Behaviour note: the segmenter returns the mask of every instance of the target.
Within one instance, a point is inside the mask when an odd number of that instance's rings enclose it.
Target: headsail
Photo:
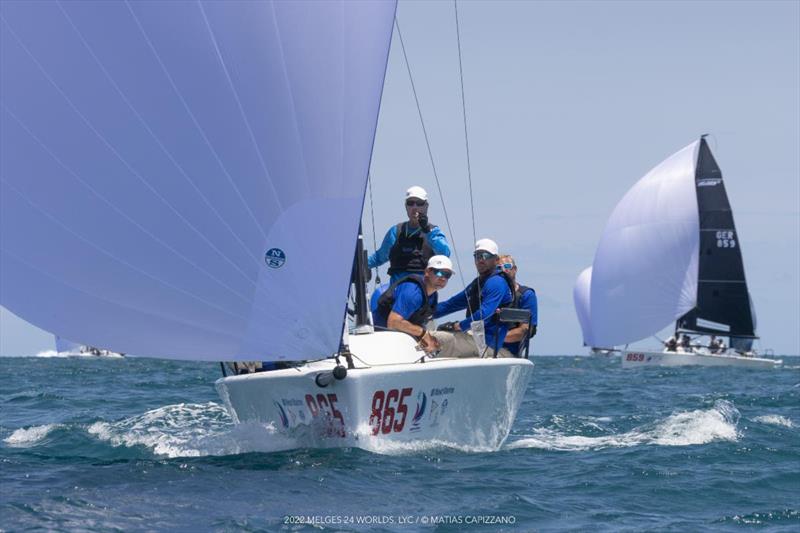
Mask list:
[[[395,2],[2,2],[0,9],[0,150],[3,155],[0,170],[0,303],[38,327],[116,351],[162,357],[201,360],[240,359],[302,359],[327,355],[337,350],[392,30]]]
[[[590,296],[592,273],[592,267],[590,266],[583,270],[576,280],[573,290],[573,301],[578,319],[582,330],[584,345],[592,347],[596,346],[593,339],[591,329],[590,300]]]
[[[697,307],[678,320],[678,329],[734,337],[752,338],[755,334],[754,318],[745,278],[740,241],[736,232],[732,213],[721,172],[705,140],[700,140],[696,178],[696,191],[698,204],[700,228],[700,247]]]
[[[593,263],[589,296],[589,330],[595,346],[610,347],[629,343],[652,335],[695,307],[697,288],[699,227],[697,202],[695,192],[695,165],[699,142],[694,142],[665,160],[636,183],[615,208],[603,232]]]

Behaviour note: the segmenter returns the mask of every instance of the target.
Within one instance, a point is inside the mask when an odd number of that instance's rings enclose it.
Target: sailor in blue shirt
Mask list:
[[[438,318],[459,310],[467,310],[466,318],[462,321],[444,324],[433,334],[442,348],[439,357],[494,357],[494,346],[500,346],[497,357],[511,357],[511,353],[502,348],[508,326],[496,320],[495,315],[499,308],[511,305],[513,301],[512,287],[514,282],[497,267],[498,255],[498,248],[496,243],[490,239],[481,239],[476,244],[474,256],[478,277],[463,291],[438,305],[434,317]],[[483,321],[486,347],[481,354],[472,336],[467,333],[473,321]]]
[[[405,332],[417,339],[424,350],[429,352],[438,349],[437,343],[428,333],[425,325],[432,318],[438,302],[437,291],[445,287],[453,272],[452,263],[446,256],[434,256],[429,260],[423,276],[409,275],[394,283],[379,297],[373,317],[375,326]]]
[[[510,255],[505,255],[500,257],[500,268],[509,275],[514,282],[515,290],[515,307],[528,310],[532,313],[530,324],[519,323],[515,326],[510,328],[505,339],[504,347],[516,356],[519,354],[523,341],[527,341],[536,335],[538,320],[538,305],[536,293],[534,289],[520,284],[516,281],[517,267],[514,258]],[[530,347],[527,352],[530,353]]]
[[[379,249],[368,258],[368,268],[375,268],[389,261],[390,265],[389,272],[391,284],[410,274],[422,275],[430,258],[436,255],[450,256],[450,248],[444,235],[439,227],[430,223],[427,216],[428,204],[427,192],[422,187],[414,186],[406,190],[405,201],[408,220],[391,227],[387,232]]]

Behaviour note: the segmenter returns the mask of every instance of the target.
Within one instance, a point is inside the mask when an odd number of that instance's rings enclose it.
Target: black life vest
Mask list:
[[[535,295],[535,289],[523,285],[519,285],[518,291],[515,291],[515,299],[514,306],[517,307],[521,305],[521,301],[524,294],[528,291],[534,292]],[[523,324],[518,322],[513,324],[509,325],[509,329],[514,329],[512,328],[518,327]]]
[[[497,308],[516,307],[518,300],[516,296],[515,286],[514,282],[506,272],[500,271],[495,271],[487,276],[477,278],[470,283],[465,290],[465,294],[468,302],[467,311],[467,317],[476,312],[480,309],[480,294],[486,282],[492,277],[498,275],[502,277],[506,282],[511,292],[512,298],[510,302],[500,304]]]
[[[390,275],[399,272],[414,272],[422,273],[427,266],[427,262],[434,254],[426,236],[420,229],[411,236],[407,235],[408,231],[408,222],[404,222],[396,225],[396,230],[397,238],[389,253],[390,265],[388,271]],[[431,223],[430,228],[435,227]]]
[[[410,275],[400,279],[394,283],[379,297],[377,307],[377,312],[384,320],[388,322],[388,318],[396,299],[395,292],[398,286],[403,283],[415,283],[420,289],[423,296],[423,305],[413,313],[407,320],[413,324],[423,327],[433,316],[436,306],[436,298],[433,304],[430,303],[422,276]]]

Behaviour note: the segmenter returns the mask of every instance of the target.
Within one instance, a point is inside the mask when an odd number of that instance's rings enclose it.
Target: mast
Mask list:
[[[362,228],[360,223],[352,276],[352,281],[354,285],[355,315],[355,324],[356,328],[366,325],[371,325],[369,320],[368,311],[368,305],[366,291],[367,283],[370,278],[370,272],[367,266],[367,253],[364,248]]]
[[[677,320],[676,329],[682,331],[728,336],[731,346],[748,350],[755,336],[754,318],[746,282],[739,238],[735,226],[732,212],[720,170],[703,135],[698,150],[695,180],[699,217],[700,238],[697,306]]]

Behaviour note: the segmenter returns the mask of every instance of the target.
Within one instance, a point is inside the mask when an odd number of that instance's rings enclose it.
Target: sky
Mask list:
[[[471,255],[473,238],[491,237],[518,261],[519,281],[536,289],[539,300],[539,326],[532,350],[537,354],[586,354],[572,302],[572,287],[577,275],[590,264],[606,219],[627,190],[656,164],[706,133],[724,177],[742,247],[747,280],[757,313],[761,349],[772,349],[777,354],[800,354],[800,1],[624,2],[462,2],[458,3],[469,153],[468,171],[453,2],[400,1],[397,14],[438,177],[434,175],[397,32],[393,36],[371,167],[373,204],[367,195],[363,223],[368,249],[373,250],[372,214],[378,246],[387,228],[404,219],[403,192],[412,185],[425,186],[431,197],[430,219],[444,229],[459,260],[456,266],[467,282],[475,276]],[[0,313],[0,355],[25,355],[53,348],[52,337],[2,309]],[[443,296],[464,288],[460,279],[454,276]],[[475,237],[470,212],[470,175],[475,203]],[[654,345],[653,339],[641,341],[640,346]]]

